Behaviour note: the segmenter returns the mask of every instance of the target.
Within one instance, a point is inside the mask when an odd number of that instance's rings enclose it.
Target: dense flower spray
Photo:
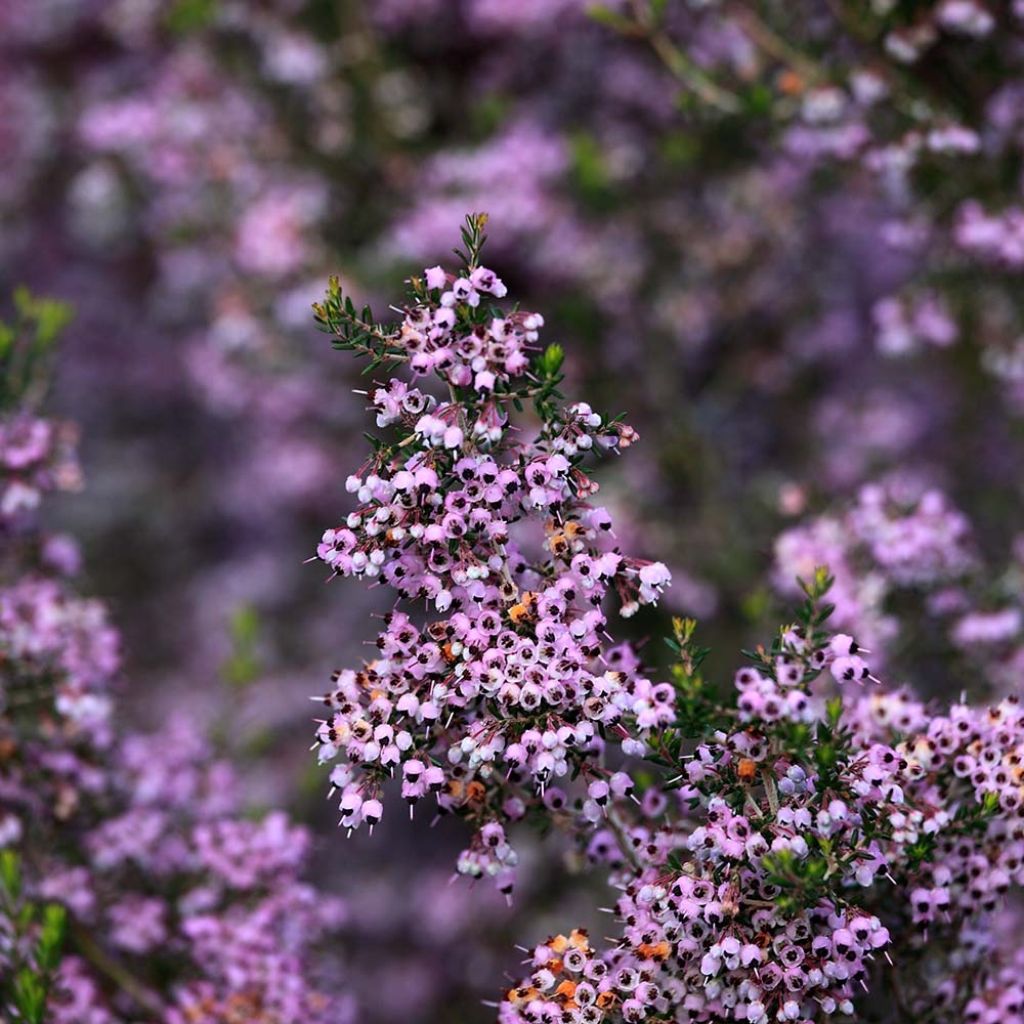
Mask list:
[[[158,664],[160,702],[207,684],[223,654],[223,623],[242,599],[261,610],[260,658],[267,667],[321,663],[362,612],[346,600],[342,624],[294,553],[337,500],[322,483],[333,467],[360,463],[359,403],[334,401],[347,361],[309,352],[296,338],[328,256],[359,295],[380,279],[379,256],[429,267],[448,249],[456,216],[483,205],[501,216],[488,259],[568,345],[585,336],[588,399],[626,410],[646,442],[621,462],[630,500],[614,504],[618,543],[632,552],[631,523],[675,572],[670,603],[705,618],[717,599],[715,630],[747,634],[760,597],[748,601],[780,517],[842,503],[864,480],[919,467],[980,525],[979,551],[989,557],[1013,529],[1021,436],[997,412],[998,381],[1020,409],[1024,362],[1016,286],[1021,264],[1021,4],[702,1],[394,0],[336,5],[313,1],[10,0],[0,5],[0,92],[10,113],[0,128],[0,260],[23,277],[74,298],[81,311],[63,402],[88,426],[91,493],[117,498],[63,503],[82,523],[96,586],[113,598],[136,653]],[[841,514],[824,527],[822,555],[796,544],[782,583],[826,560],[835,574],[836,625],[872,649],[872,669],[885,680],[912,678],[922,694],[1017,690],[1020,676],[1019,570],[981,573],[982,601],[965,604],[954,572],[908,584],[891,573]],[[464,960],[409,944],[411,900],[378,900],[381,942],[359,941],[360,984],[415,1003],[423,1016],[462,1017],[447,1001]],[[50,486],[72,436],[60,427],[56,455],[12,476],[11,506]],[[281,676],[274,705],[263,678],[255,718],[295,704]],[[107,680],[96,673],[74,698],[99,712]],[[107,728],[94,714],[76,749],[82,759]],[[391,983],[398,948],[420,987]],[[47,540],[47,565],[74,557],[66,541]],[[32,586],[33,607],[49,617],[55,590]],[[369,843],[329,867],[351,877]],[[388,1024],[399,1012],[375,999],[366,1012]],[[870,612],[864,624],[842,618],[852,599]],[[485,942],[467,922],[465,943],[486,957]],[[692,601],[683,566],[711,600]],[[462,907],[487,897],[452,887]],[[124,511],[152,509],[125,530]],[[160,601],[137,600],[159,578]],[[524,886],[516,912],[531,914]],[[930,615],[917,615],[927,587]]]
[[[736,674],[731,697],[704,680],[693,620],[674,621],[672,682],[651,684],[631,648],[607,643],[605,600],[616,591],[624,614],[656,599],[669,580],[664,566],[627,557],[615,545],[608,514],[588,501],[598,489],[584,467],[590,452],[624,448],[635,435],[580,403],[565,405],[557,391],[561,351],[537,345],[541,316],[493,305],[506,289],[479,261],[484,217],[471,216],[463,233],[465,269],[454,275],[437,266],[410,282],[412,298],[395,328],[382,327],[343,296],[336,281],[315,314],[339,347],[408,371],[369,393],[384,438],[372,438],[372,456],[347,483],[358,507],[323,537],[317,554],[335,572],[390,586],[400,599],[377,639],[378,654],[360,669],[337,672],[316,737],[322,761],[341,759],[330,774],[346,829],[381,820],[385,783],[396,776],[411,808],[432,793],[442,810],[459,812],[477,828],[458,865],[464,875],[490,875],[508,892],[516,859],[505,826],[518,819],[557,824],[620,893],[612,909],[622,929],[602,953],[582,929],[547,938],[529,953],[527,976],[497,1003],[501,1024],[597,1024],[601,1021],[812,1021],[853,1018],[865,993],[891,994],[898,1009],[935,1021],[982,1020],[990,1007],[1018,1005],[1013,942],[998,940],[1002,896],[1024,879],[1023,712],[1015,696],[980,710],[961,703],[939,714],[906,692],[885,690],[853,635],[829,632],[831,574],[811,565],[797,617]],[[966,521],[934,492],[909,498],[877,488],[864,492],[848,534],[870,550],[892,586],[941,583],[969,572],[974,560]],[[953,987],[938,976],[953,963],[966,981]],[[790,559],[808,543],[794,534]]]
[[[883,653],[900,632],[900,623],[887,608],[894,593],[910,591],[946,593],[946,604],[950,603],[950,593],[979,568],[976,544],[968,519],[941,491],[923,486],[920,481],[897,476],[862,487],[853,503],[838,514],[822,515],[784,531],[775,542],[775,582],[788,599],[800,593],[795,581],[810,574],[817,565],[828,564],[836,580],[829,595],[834,607],[832,621],[836,626],[854,633],[883,660]]]
[[[340,347],[370,358],[370,368],[400,364],[407,372],[370,392],[378,426],[391,432],[373,443],[373,455],[346,483],[358,505],[338,527],[325,531],[317,555],[338,575],[362,577],[392,588],[400,601],[377,638],[378,656],[359,669],[339,671],[324,702],[331,712],[316,732],[322,762],[343,756],[330,775],[340,796],[341,825],[349,829],[381,820],[383,785],[397,774],[410,807],[432,794],[443,811],[459,811],[478,829],[457,867],[463,874],[492,876],[509,892],[516,858],[504,832],[506,823],[564,804],[560,783],[581,773],[608,789],[595,756],[608,741],[633,754],[643,752],[652,730],[672,719],[673,690],[640,676],[628,654],[607,644],[604,598],[616,592],[625,616],[654,601],[670,581],[665,566],[625,555],[617,548],[610,514],[590,500],[599,489],[585,469],[592,456],[627,448],[637,437],[626,424],[604,418],[584,403],[565,404],[558,390],[561,348],[539,346],[541,315],[494,304],[507,293],[500,279],[480,263],[485,216],[467,218],[463,269],[455,275],[435,266],[411,281],[411,298],[395,328],[376,325],[368,309],[360,315],[334,282],[316,317]]]
[[[682,730],[693,738],[681,748],[671,730],[665,738],[665,764],[680,761],[679,774],[647,788],[612,862],[611,881],[621,892],[615,906],[622,935],[601,955],[581,931],[547,940],[533,949],[529,977],[506,994],[498,1012],[502,1022],[734,1020],[738,1021],[854,1019],[860,1000],[891,999],[885,1020],[904,1020],[909,1012],[934,1021],[984,1020],[1000,1006],[1019,1006],[1020,986],[1011,980],[1017,944],[996,930],[1005,893],[1023,881],[1020,764],[1024,713],[1015,697],[983,710],[959,704],[941,716],[906,695],[856,692],[825,699],[817,679],[826,665],[834,678],[846,680],[850,665],[862,663],[853,639],[820,631],[828,611],[819,604],[830,580],[818,572],[796,626],[785,629],[771,648],[754,651],[754,666],[737,672],[735,702],[706,699],[687,625],[676,633],[681,659],[677,680],[692,715]]]

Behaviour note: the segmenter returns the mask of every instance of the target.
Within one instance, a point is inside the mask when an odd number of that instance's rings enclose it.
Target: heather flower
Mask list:
[[[25,395],[14,398],[23,405],[0,413],[0,535],[4,547],[0,585],[0,663],[4,668],[0,685],[0,739],[6,747],[4,779],[4,830],[8,843],[21,838],[24,818],[40,814],[65,818],[73,814],[81,797],[98,786],[95,761],[111,743],[112,688],[120,666],[119,638],[100,602],[81,598],[63,580],[49,577],[50,566],[60,571],[74,566],[53,547],[56,538],[40,537],[35,516],[44,493],[78,486],[80,478],[74,450],[75,432],[70,426],[32,415],[24,409]],[[34,568],[31,553],[37,551],[41,564]]]
[[[373,661],[337,672],[316,737],[346,829],[381,821],[385,781],[397,775],[410,810],[432,794],[441,813],[458,813],[476,826],[456,871],[511,891],[517,859],[508,826],[521,820],[555,821],[618,889],[619,934],[602,954],[583,930],[551,937],[531,951],[524,980],[504,993],[497,1013],[502,1022],[637,1020],[685,1014],[691,1019],[814,1020],[854,1014],[859,991],[876,977],[878,958],[920,944],[924,926],[980,930],[1022,872],[1016,828],[1021,713],[1015,699],[981,710],[962,704],[936,715],[907,693],[871,692],[880,684],[856,631],[864,612],[856,603],[835,612],[852,631],[827,634],[821,601],[834,582],[822,569],[809,571],[799,618],[736,674],[734,701],[719,702],[703,681],[691,623],[677,622],[674,644],[680,660],[670,684],[646,680],[632,651],[605,647],[605,598],[618,590],[623,615],[657,599],[669,578],[663,565],[630,559],[613,543],[607,513],[586,503],[597,487],[582,465],[592,449],[627,447],[634,435],[581,404],[561,406],[555,393],[560,352],[537,351],[539,317],[486,308],[498,280],[478,266],[482,222],[470,217],[464,237],[468,267],[462,274],[433,269],[416,280],[400,326],[384,329],[332,287],[316,314],[341,347],[408,371],[369,392],[379,429],[390,430],[345,485],[357,508],[323,536],[318,555],[336,574],[383,582],[400,600],[384,620]],[[976,565],[967,520],[939,494],[895,482],[865,488],[833,542],[852,588],[864,560],[874,567],[879,615],[890,590],[948,586]],[[604,764],[611,744],[652,769],[642,776]],[[1020,622],[1008,614],[990,625],[979,618],[973,634],[1013,635]],[[534,400],[540,428],[519,423],[514,397]],[[524,363],[504,361],[510,322]],[[445,399],[429,375],[449,385]]]
[[[351,423],[323,416],[339,406],[324,366],[297,364],[289,336],[309,282],[334,252],[359,293],[381,255],[433,263],[448,248],[451,219],[478,200],[502,215],[494,238],[510,285],[550,314],[541,335],[586,335],[587,362],[576,364],[657,429],[663,450],[646,446],[624,463],[625,488],[596,496],[615,511],[616,536],[570,571],[583,607],[599,559],[653,545],[715,586],[724,627],[748,630],[766,595],[751,587],[751,555],[760,558],[776,529],[774,494],[790,487],[786,515],[833,500],[843,507],[779,541],[779,589],[790,598],[795,577],[826,561],[836,574],[833,624],[871,652],[825,649],[815,692],[804,693],[800,659],[760,666],[736,699],[738,721],[799,729],[819,721],[825,691],[839,685],[850,717],[917,734],[940,707],[883,691],[864,672],[911,681],[927,694],[955,686],[1009,693],[1019,682],[1021,662],[1014,570],[987,571],[948,503],[938,516],[920,507],[923,490],[851,514],[843,496],[899,465],[921,467],[967,506],[984,504],[982,550],[1002,531],[1019,443],[998,414],[993,382],[1018,414],[1024,403],[1020,316],[1018,4],[1006,8],[960,0],[915,6],[875,3],[854,24],[815,0],[779,11],[725,5],[391,0],[371,5],[382,48],[358,21],[328,28],[302,0],[260,6],[48,0],[45,17],[23,0],[4,5],[0,46],[10,69],[0,87],[11,115],[0,126],[3,255],[18,272],[51,277],[79,291],[93,308],[88,338],[131,333],[107,375],[111,348],[81,345],[91,372],[125,390],[85,387],[121,471],[120,432],[131,431],[133,489],[170,515],[146,518],[147,573],[166,565],[162,522],[174,522],[174,551],[196,539],[192,516],[179,517],[161,484],[161,470],[187,459],[190,507],[202,510],[198,570],[167,581],[171,607],[189,609],[187,620],[122,600],[138,632],[178,642],[182,674],[204,684],[228,604],[243,595],[275,610],[290,649],[317,661],[339,625],[293,607],[300,572],[283,572],[275,552],[311,519],[323,521],[321,484],[340,460],[335,439],[359,438]],[[418,746],[405,755],[403,730],[373,736],[356,749],[416,810],[424,801],[472,818],[466,873],[506,872],[531,821],[566,826],[592,861],[621,869],[628,861],[616,835],[634,802],[611,792],[618,757],[659,757],[663,730],[693,712],[671,685],[671,709],[634,658],[624,671],[625,710],[614,693],[601,695],[619,714],[572,738],[535,721],[549,705],[546,685],[509,676],[508,652],[458,682],[461,689],[426,693],[440,662],[422,668],[416,705],[402,711],[415,738],[428,729],[439,764]],[[370,387],[379,432],[426,454],[403,495],[449,493],[431,461],[470,445],[503,444],[511,427],[534,433],[538,419],[509,410],[505,379],[430,340],[398,382],[420,394]],[[911,953],[891,951],[909,979],[904,987],[913,1016],[1013,1016],[1015,995],[986,922],[941,933],[942,909]],[[388,539],[374,549],[368,523],[338,525],[338,567],[392,593],[392,580],[412,580],[404,611],[423,646],[425,624],[467,613],[464,590],[487,588],[493,576],[461,582]],[[504,549],[526,574],[543,542],[540,512],[563,504],[533,469]],[[12,488],[15,534],[39,549],[38,576],[62,576],[75,560],[48,539],[22,532],[54,465]],[[441,540],[412,538],[454,559],[485,530],[478,503],[444,509]],[[360,787],[366,766],[338,773],[339,794],[351,816],[377,823],[390,804],[384,792]],[[496,304],[462,269],[428,271],[426,287],[469,311]],[[63,779],[61,810],[88,800],[99,780],[63,748],[48,752],[48,766]],[[39,705],[58,723],[54,740],[91,722],[102,687]],[[462,729],[460,700],[534,716],[495,735]],[[492,396],[469,434],[444,406],[468,367],[474,397]],[[373,473],[390,483],[388,467],[358,467],[349,509],[383,505]],[[139,434],[133,410],[175,408],[173,452],[165,438]],[[637,780],[632,790],[649,819],[674,812],[672,790]],[[637,596],[607,597],[602,616],[657,594],[661,568],[639,567]],[[157,807],[125,818],[119,841],[154,840]],[[726,1009],[750,1018],[804,1007],[754,995]],[[120,557],[122,524],[91,520]],[[0,835],[21,842],[21,809],[0,819]],[[884,871],[881,850],[869,850],[855,875]],[[623,988],[618,1006],[646,1006],[647,989]],[[215,994],[195,994],[190,1011],[224,1008]],[[374,694],[378,678],[354,683],[357,704]],[[801,787],[787,767],[779,791]],[[472,666],[484,642],[467,636]]]

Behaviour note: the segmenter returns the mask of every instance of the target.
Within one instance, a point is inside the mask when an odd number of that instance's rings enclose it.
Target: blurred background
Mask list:
[[[669,561],[676,579],[664,612],[696,615],[722,680],[786,609],[795,575],[826,559],[840,575],[841,615],[884,640],[887,676],[936,696],[1017,685],[1020,622],[986,641],[984,659],[926,610],[1017,608],[1024,361],[1019,274],[1024,264],[1024,214],[1020,206],[1024,104],[1020,13],[1011,3],[652,0],[606,4],[556,0],[0,0],[0,278],[69,301],[77,312],[61,355],[51,408],[82,425],[86,490],[61,500],[57,524],[83,539],[83,588],[107,600],[126,640],[123,704],[148,729],[185,707],[243,768],[254,806],[283,806],[317,830],[317,877],[351,906],[348,939],[325,953],[341,961],[366,1023],[478,1021],[524,945],[585,914],[591,882],[551,844],[529,847],[514,909],[491,890],[447,883],[464,833],[457,822],[386,822],[384,834],[345,841],[324,798],[324,779],[309,756],[311,704],[334,668],[358,663],[382,598],[306,564],[321,532],[348,511],[344,479],[361,460],[367,419],[356,366],[313,329],[310,307],[332,272],[378,311],[401,300],[403,278],[449,255],[467,211],[491,214],[486,260],[568,353],[568,391],[635,425],[643,442],[605,471],[602,494],[632,552]],[[876,570],[849,515],[870,482],[907,508],[934,487],[971,523],[953,588],[923,596],[917,581]],[[635,640],[657,635],[665,625],[653,615],[630,626]],[[657,670],[660,641],[644,648]]]

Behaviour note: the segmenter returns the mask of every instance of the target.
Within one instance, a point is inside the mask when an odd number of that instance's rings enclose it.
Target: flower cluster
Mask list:
[[[890,673],[914,672],[922,657],[934,658],[935,668],[918,687],[929,695],[963,687],[964,671],[968,671],[972,688],[986,695],[1018,692],[1020,667],[1024,662],[1024,609],[1021,604],[1019,542],[1014,539],[1012,556],[999,566],[981,556],[978,531],[946,497],[906,478],[894,477],[879,485],[865,485],[855,501],[786,530],[776,541],[775,583],[781,594],[792,595],[796,577],[818,561],[833,566],[836,580],[832,593],[835,624],[856,633]]]
[[[4,422],[0,428],[0,455],[5,489],[0,494],[0,521],[8,521],[37,507],[43,494],[53,490],[73,490],[78,486],[80,477],[74,453],[76,445],[75,431],[70,425],[28,415],[17,417]]]
[[[337,574],[381,581],[407,604],[389,613],[376,642],[378,655],[358,670],[341,670],[324,701],[331,714],[316,731],[321,761],[342,757],[330,776],[340,795],[341,824],[349,829],[381,820],[381,786],[396,773],[410,807],[432,792],[442,810],[463,812],[481,825],[477,842],[458,862],[463,873],[495,875],[507,886],[514,859],[500,824],[543,806],[546,788],[586,767],[596,749],[613,736],[627,754],[643,753],[649,733],[673,718],[673,688],[653,685],[631,664],[607,656],[605,598],[616,593],[624,615],[655,601],[670,581],[666,567],[625,555],[617,548],[609,512],[587,501],[599,488],[583,468],[588,455],[624,449],[636,439],[628,425],[607,421],[584,403],[562,405],[556,390],[560,350],[538,348],[539,315],[484,306],[481,296],[503,297],[505,288],[493,272],[477,264],[484,219],[470,216],[464,236],[468,265],[462,277],[433,268],[412,282],[413,300],[399,326],[389,330],[357,316],[335,282],[317,316],[343,347],[370,354],[377,362],[407,363],[413,380],[394,379],[371,393],[378,426],[392,428],[392,438],[378,442],[366,466],[346,482],[359,504],[339,527],[325,531],[317,555]],[[539,421],[517,423],[515,413],[532,398]],[[430,395],[432,375],[450,387],[446,401]],[[427,605],[428,621],[422,626],[413,605]]]
[[[714,712],[675,776],[650,784],[637,813],[628,803],[611,801],[618,851],[606,856],[619,895],[615,908],[622,934],[605,953],[596,953],[584,932],[551,938],[531,951],[529,976],[505,994],[498,1013],[503,1024],[658,1020],[817,1021],[855,1016],[858,996],[889,973],[900,975],[909,1004],[927,1008],[935,1021],[987,1019],[988,1007],[1015,997],[1010,968],[972,962],[972,986],[934,993],[934,972],[910,966],[940,939],[968,954],[968,934],[985,935],[1008,890],[1023,883],[1020,758],[1024,745],[1024,714],[1016,698],[984,710],[958,704],[943,716],[930,716],[922,703],[904,695],[844,689],[840,698],[827,698],[818,681],[826,666],[838,680],[847,675],[836,665],[856,655],[852,638],[820,631],[828,611],[817,606],[830,581],[819,572],[798,625],[784,629],[771,649],[758,648],[755,667],[739,671],[733,709],[709,697]],[[680,693],[691,700],[705,691],[688,634],[680,629]],[[663,733],[654,762],[666,770],[681,759],[672,729]],[[766,695],[763,704],[744,703],[752,689]]]
[[[859,734],[860,742],[870,742],[873,734],[891,742],[905,765],[900,780],[910,806],[921,809],[917,821],[908,816],[906,840],[911,847],[926,836],[931,849],[915,875],[909,898],[913,922],[921,925],[944,924],[995,911],[1009,888],[1024,883],[1022,805],[1020,760],[1024,744],[1024,710],[1017,695],[985,709],[960,703],[944,715],[927,716],[923,704],[907,708],[906,699],[901,699],[898,713],[889,709],[887,696],[877,699],[867,719],[868,728]],[[899,716],[911,715],[918,727],[901,739]]]
[[[35,810],[41,805],[63,817],[71,813],[80,798],[80,791],[94,786],[89,766],[95,753],[111,744],[111,687],[120,663],[118,634],[109,624],[104,606],[98,601],[83,599],[70,592],[61,581],[28,577],[0,590],[0,653],[6,670],[1,691],[0,735],[8,746],[7,822],[13,828],[15,806]]]
[[[90,427],[90,459],[110,500],[84,515],[89,559],[144,656],[171,667],[174,688],[202,687],[223,655],[223,624],[241,599],[271,610],[260,658],[320,665],[363,610],[346,601],[341,625],[294,557],[295,539],[333,514],[324,480],[363,443],[327,369],[329,356],[290,342],[329,254],[355,294],[370,293],[384,262],[431,267],[449,248],[450,224],[468,207],[494,210],[503,277],[586,357],[575,363],[601,407],[626,408],[649,444],[623,464],[620,493],[604,494],[623,552],[647,544],[697,579],[677,574],[672,603],[701,617],[718,601],[718,629],[747,634],[765,593],[752,583],[780,519],[899,468],[925,471],[978,521],[981,551],[1010,546],[1021,439],[998,413],[1024,408],[1024,346],[1017,286],[1022,265],[1020,4],[970,1],[762,4],[555,0],[380,0],[326,16],[319,0],[154,3],[149,0],[10,0],[0,5],[0,138],[0,259],[7,270],[75,297],[84,316],[64,399]],[[956,535],[890,533],[877,552],[846,512],[820,520],[779,557],[785,584],[824,560],[835,570],[836,626],[858,637],[885,678],[913,678],[925,693],[1017,689],[1021,670],[1020,568],[970,570],[970,591],[961,586]],[[607,769],[579,780],[591,850],[623,858],[604,813],[617,760],[618,722],[558,736],[575,724],[518,721],[519,705],[493,698],[486,709],[518,716],[501,734],[460,732],[398,762],[383,731],[380,784],[357,790],[373,822],[392,768],[408,799],[481,815],[463,862],[468,873],[506,873],[511,866],[509,821],[536,814],[565,820],[576,806],[575,764],[612,740]],[[542,357],[523,334],[508,353],[483,320],[484,335],[462,352],[421,323],[404,358],[425,398],[423,437],[441,450],[469,426],[449,421],[453,373],[480,406],[534,382],[516,366]],[[85,709],[106,692],[100,678],[90,688],[20,684],[14,705],[45,727],[9,764],[58,762],[62,809],[90,790],[88,747],[107,730],[90,716],[91,737],[57,710],[57,693]],[[431,542],[379,547],[362,523],[335,550],[368,582],[408,577],[413,629],[466,611]],[[737,714],[808,726],[818,712],[816,699],[758,669]],[[11,472],[0,500],[0,543],[45,488],[74,482],[60,455]],[[434,274],[431,307],[496,301],[465,275]],[[67,543],[39,536],[36,548],[46,574],[75,561]],[[541,536],[518,536],[526,515],[510,525],[506,554],[532,561]],[[513,513],[474,501],[465,519],[470,532]],[[421,965],[410,973],[437,993],[458,968]],[[475,784],[493,763],[495,779],[517,766],[500,798]],[[405,731],[439,735],[454,709],[444,692],[445,713]],[[467,700],[487,701],[471,649]],[[33,582],[25,598],[76,608]],[[885,518],[900,520],[920,495],[886,504]],[[499,442],[505,426],[478,415],[475,429]],[[120,513],[132,506],[151,510],[126,533]],[[638,668],[617,666],[628,688],[646,684]],[[17,430],[34,436],[38,414],[30,406]],[[161,601],[134,599],[157,576]],[[442,795],[436,772],[463,784]],[[404,412],[380,430],[413,428]],[[356,475],[374,490],[370,464]],[[906,721],[906,703],[885,713]]]
[[[785,572],[804,575],[799,616],[735,675],[733,700],[722,700],[703,679],[691,622],[676,621],[674,646],[680,658],[671,682],[652,684],[629,647],[607,647],[605,599],[616,590],[624,613],[655,599],[669,579],[663,565],[628,559],[615,544],[608,513],[586,502],[597,488],[582,466],[589,451],[624,447],[634,435],[619,423],[608,425],[587,406],[559,404],[556,389],[560,351],[535,352],[519,377],[487,347],[500,311],[483,308],[478,294],[501,284],[478,264],[482,222],[470,217],[464,234],[468,267],[461,278],[434,269],[411,282],[413,299],[399,327],[384,329],[332,287],[316,314],[340,347],[413,372],[370,392],[379,428],[390,430],[346,487],[359,504],[342,525],[324,534],[318,556],[336,573],[387,585],[402,602],[385,616],[372,661],[337,673],[317,735],[321,760],[342,759],[330,771],[345,828],[381,821],[385,783],[396,775],[410,809],[432,794],[440,811],[460,813],[477,827],[457,869],[511,890],[517,858],[506,827],[523,819],[558,825],[619,892],[614,909],[622,932],[602,954],[582,930],[550,938],[531,951],[528,977],[505,993],[498,1010],[502,1024],[662,1020],[815,1021],[853,1016],[861,992],[892,976],[894,957],[927,958],[929,936],[968,950],[967,934],[985,934],[1005,894],[1024,880],[1020,815],[1024,716],[1015,697],[985,709],[962,703],[939,715],[907,692],[880,690],[866,652],[850,634],[825,632],[828,618],[859,627],[866,620],[861,604],[823,605],[827,592],[862,586],[864,562],[876,573],[875,614],[890,591],[947,588],[971,573],[977,563],[967,520],[938,493],[898,479],[864,489],[843,522],[815,533],[795,530],[778,545]],[[965,988],[937,999],[924,968],[907,971],[907,999],[944,1021],[975,1012],[987,997]],[[416,358],[459,346],[471,334],[470,364]],[[974,962],[979,991],[996,991],[1001,981]],[[817,564],[827,555],[850,580],[840,585]],[[974,635],[1014,629],[979,618]],[[532,398],[539,423],[517,415]],[[645,760],[644,772],[617,762],[624,756]],[[449,388],[440,399],[431,372]]]
[[[26,517],[31,518],[43,495],[51,491],[76,489],[80,483],[80,474],[76,458],[77,432],[73,425],[36,415],[35,409],[46,386],[46,360],[55,339],[70,319],[70,309],[63,303],[34,296],[26,288],[17,288],[14,294],[14,317],[11,323],[0,323],[0,539]]]
[[[309,835],[277,811],[256,822],[237,818],[238,786],[230,766],[212,758],[209,748],[186,722],[171,722],[158,738],[142,734],[127,737],[118,748],[102,798],[103,816],[84,836],[81,865],[45,857],[38,887],[45,899],[68,907],[78,936],[58,975],[52,1010],[55,1020],[72,1024],[91,1012],[101,1021],[122,1019],[96,984],[91,959],[102,934],[108,953],[136,979],[128,995],[154,1018],[173,1024],[194,1021],[334,1022],[351,1019],[353,1008],[345,998],[330,998],[311,985],[304,962],[313,943],[345,922],[345,908],[339,900],[326,897],[298,879],[308,853]],[[165,973],[175,981],[161,991],[154,979]]]
[[[65,818],[73,814],[83,792],[96,788],[96,759],[111,742],[112,687],[120,665],[119,634],[110,626],[103,603],[76,595],[65,576],[77,567],[77,547],[66,537],[42,533],[35,514],[44,493],[74,488],[79,482],[74,427],[35,414],[38,366],[68,314],[62,306],[21,293],[17,297],[18,319],[11,325],[0,323],[0,336],[6,337],[0,356],[0,612],[0,742],[3,746],[4,801],[0,807],[0,847],[20,837],[26,820],[39,813]]]
[[[180,680],[206,678],[222,664],[230,619],[238,610],[243,577],[248,602],[307,607],[265,637],[266,650],[304,625],[309,647],[316,632],[299,562],[291,573],[269,570],[272,543],[283,563],[301,542],[311,517],[327,514],[319,484],[346,444],[347,433],[322,418],[334,385],[323,363],[293,341],[307,326],[308,308],[326,271],[325,227],[341,207],[333,186],[347,178],[346,154],[356,142],[350,124],[347,45],[313,35],[292,0],[251,9],[243,0],[192,7],[108,0],[82,5],[55,0],[42,17],[18,0],[0,10],[0,98],[13,115],[1,130],[6,158],[0,172],[0,276],[58,292],[78,308],[82,343],[65,347],[65,405],[90,434],[92,472],[102,494],[110,470],[123,475],[144,505],[167,507],[179,452],[193,466],[194,516],[173,516],[183,558],[166,556],[163,516],[139,516],[132,536],[151,557],[123,559],[124,537],[108,533],[109,519],[99,515],[83,538],[103,566],[118,561],[122,583],[137,578],[138,566],[159,573],[170,605],[187,589],[182,615],[148,617],[147,602],[122,601],[121,627],[177,654],[168,660]],[[140,458],[125,462],[119,431],[142,410],[169,409],[182,412],[168,434],[161,415],[146,419],[154,429],[135,433]],[[0,497],[0,510],[34,499],[33,468],[44,487],[58,468],[53,460],[27,468]],[[195,525],[212,517],[239,541],[197,557]],[[160,339],[138,363],[140,336]],[[249,499],[254,485],[266,496],[256,510]],[[65,429],[49,421],[58,446]],[[23,408],[26,424],[34,418],[32,403]],[[184,455],[203,436],[202,451]]]
[[[867,647],[885,647],[898,631],[898,624],[889,611],[887,602],[897,592],[915,589],[926,592],[953,585],[967,577],[976,564],[972,531],[966,517],[939,491],[922,488],[918,481],[896,478],[862,487],[855,501],[839,515],[823,515],[781,533],[775,544],[775,583],[786,597],[799,592],[796,581],[809,575],[816,565],[828,565],[836,577],[831,596],[835,606],[833,623],[856,633]]]

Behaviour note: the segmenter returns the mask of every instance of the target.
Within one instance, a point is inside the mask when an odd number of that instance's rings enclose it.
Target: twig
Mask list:
[[[652,22],[649,12],[637,0],[633,0],[633,8],[638,28],[647,39],[652,48],[668,69],[679,81],[704,102],[724,113],[735,113],[741,108],[738,97],[718,85],[711,76],[690,59],[663,30]]]
[[[738,4],[730,7],[729,13],[736,20],[741,23],[748,36],[766,52],[780,61],[788,65],[808,81],[814,83],[828,80],[824,70],[818,63],[797,49],[780,36],[751,9]]]
[[[614,809],[609,808],[606,819],[616,839],[620,849],[638,873],[642,871],[642,866],[630,842],[623,826],[618,820]]]
[[[162,1018],[165,1008],[160,999],[126,968],[106,952],[92,937],[89,932],[80,926],[72,926],[73,940],[80,953],[94,966],[113,981],[116,985],[141,1007],[151,1014]]]

